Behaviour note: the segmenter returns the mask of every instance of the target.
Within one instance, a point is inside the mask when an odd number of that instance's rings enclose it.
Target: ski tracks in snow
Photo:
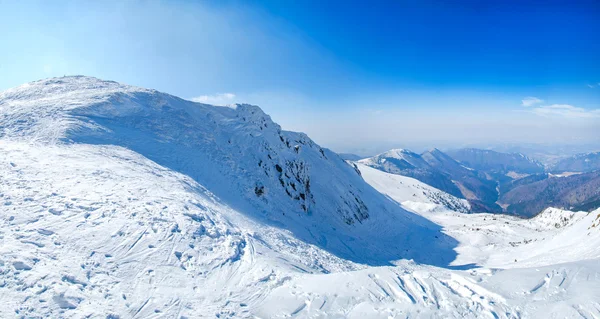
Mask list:
[[[167,170],[129,151],[116,147],[97,148],[82,146],[40,146],[1,141],[0,164],[4,167],[0,181],[1,227],[0,268],[0,301],[7,306],[0,311],[2,317],[19,316],[33,317],[67,312],[74,317],[103,313],[107,315],[128,313],[133,318],[143,318],[194,314],[239,316],[240,304],[249,304],[260,295],[265,286],[247,287],[266,275],[255,267],[255,250],[253,238],[231,224],[223,212],[229,209],[214,202],[214,198],[185,190],[192,181]],[[238,305],[227,310],[234,299]]]

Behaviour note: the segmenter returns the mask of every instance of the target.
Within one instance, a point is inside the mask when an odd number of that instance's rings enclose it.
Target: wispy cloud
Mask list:
[[[596,118],[600,118],[600,109],[588,109],[567,104],[549,104],[543,105],[544,101],[535,97],[526,97],[521,100],[521,106],[528,108],[525,112],[532,113],[539,116],[548,117],[572,119]]]
[[[217,93],[219,94],[209,95],[203,95],[191,98],[190,100],[196,102],[202,103],[223,106],[221,105],[226,105],[234,103],[236,96],[235,94],[231,93]]]
[[[522,101],[522,106],[529,107],[544,102],[544,101],[538,98],[534,97],[525,97]]]
[[[553,117],[572,118],[570,119],[579,118],[600,118],[600,109],[596,109],[590,110],[579,107],[577,107],[567,104],[551,104],[553,105],[538,106],[530,110],[537,115],[548,117]]]
[[[590,84],[588,82],[587,87],[592,88],[600,88],[600,82],[596,83]]]

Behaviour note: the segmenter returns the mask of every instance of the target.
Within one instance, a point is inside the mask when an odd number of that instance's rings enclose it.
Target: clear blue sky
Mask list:
[[[319,142],[336,150],[368,153],[390,147],[457,146],[467,144],[522,143],[594,143],[600,139],[600,4],[596,1],[363,1],[187,1],[129,1],[125,2],[61,1],[0,1],[0,90],[41,78],[71,74],[84,74],[157,89],[183,97],[213,103],[249,102],[260,105],[287,129],[305,131]]]

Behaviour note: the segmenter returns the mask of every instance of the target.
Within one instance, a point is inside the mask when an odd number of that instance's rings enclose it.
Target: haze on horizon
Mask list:
[[[547,146],[570,145],[600,149],[600,44],[600,4],[590,1],[553,1],[533,4],[494,2],[465,5],[428,1],[418,3],[381,1],[371,5],[345,6],[343,2],[235,1],[142,1],[97,3],[78,1],[0,1],[0,28],[3,41],[0,56],[0,91],[37,79],[66,75],[81,74],[155,89],[200,102],[220,105],[243,102],[259,105],[285,129],[305,132],[319,143],[340,152],[355,152],[366,155],[396,147],[408,147],[418,151],[429,147],[444,147],[542,144]]]

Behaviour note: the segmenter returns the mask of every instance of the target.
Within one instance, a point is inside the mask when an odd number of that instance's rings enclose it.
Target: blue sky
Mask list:
[[[513,1],[380,1],[359,3],[355,1],[131,1],[123,2],[63,1],[0,1],[0,90],[37,79],[68,74],[83,74],[156,89],[186,98],[217,104],[247,102],[259,105],[286,129],[305,131],[318,142],[335,150],[371,153],[393,147],[423,148],[509,143],[580,144],[599,142],[600,131],[600,6],[597,2]]]

